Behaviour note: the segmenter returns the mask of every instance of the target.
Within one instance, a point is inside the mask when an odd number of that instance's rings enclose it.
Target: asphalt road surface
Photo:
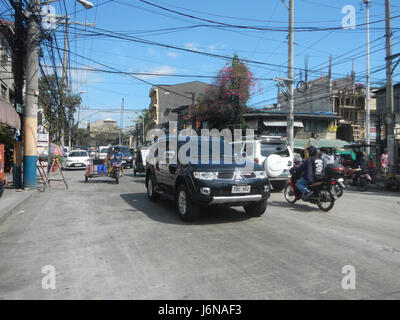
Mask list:
[[[0,226],[0,298],[5,299],[400,299],[400,193],[373,189],[365,194],[347,189],[329,213],[322,212],[315,206],[303,203],[290,205],[285,201],[282,193],[272,193],[266,213],[261,218],[247,218],[242,208],[226,209],[216,208],[203,211],[198,222],[190,224],[181,222],[175,211],[173,202],[166,200],[151,204],[147,199],[143,176],[133,177],[132,170],[126,170],[126,174],[118,186],[109,178],[97,178],[85,183],[82,170],[65,172],[69,185],[68,191],[59,183],[32,199]]]

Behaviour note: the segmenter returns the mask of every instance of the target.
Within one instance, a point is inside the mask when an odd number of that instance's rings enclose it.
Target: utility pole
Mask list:
[[[369,157],[370,153],[370,146],[369,148],[370,142],[370,35],[369,28],[370,30],[369,24],[370,2],[370,0],[363,0],[363,1],[366,5],[366,40],[367,44],[366,53],[366,65],[367,69],[366,82],[366,101],[365,99],[366,107],[366,123],[365,128],[366,134],[365,139],[368,146],[366,150]]]
[[[122,98],[121,111],[120,122],[119,139],[119,145],[122,145],[122,132],[123,122],[124,106],[124,98]]]
[[[386,134],[388,153],[389,167],[389,171],[393,172],[395,164],[395,152],[394,129],[394,104],[393,87],[392,64],[392,47],[391,14],[391,5],[390,0],[385,0],[385,19],[386,41],[386,109],[388,112],[386,119]]]
[[[36,17],[39,16],[40,10],[40,0],[30,0],[29,9],[31,11],[28,22],[27,41],[26,48],[26,97],[24,127],[24,170],[23,175],[25,188],[32,188],[36,187],[36,179],[37,147],[37,119],[38,97],[38,79],[39,41],[40,31]]]
[[[19,103],[20,106],[24,104],[23,90],[24,80],[24,66],[25,52],[24,47],[25,31],[23,25],[23,16],[21,0],[10,0],[10,3],[15,11],[15,17],[14,24],[15,22],[14,59],[13,67],[14,71],[15,93],[15,109]],[[22,141],[20,140],[14,142],[13,180],[14,188],[19,189],[23,188],[22,177],[22,160],[23,148]],[[21,135],[23,131],[23,119],[21,119],[22,128],[21,129]]]
[[[288,103],[289,107],[289,112],[287,118],[287,134],[288,144],[292,151],[294,148],[294,0],[289,0],[289,25],[288,32],[289,30],[288,41],[288,87],[289,99]]]
[[[68,17],[65,18],[64,47],[63,57],[62,70],[62,75],[63,87],[65,91],[65,96],[67,95],[68,81],[67,77],[68,59],[68,29],[69,25],[68,21]],[[64,148],[65,142],[65,133],[64,126],[62,130],[61,143]],[[68,123],[69,129],[69,143],[68,145],[71,150],[71,125],[72,124]]]

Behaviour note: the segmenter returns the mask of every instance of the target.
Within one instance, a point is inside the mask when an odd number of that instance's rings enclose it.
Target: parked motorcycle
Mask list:
[[[319,181],[317,181],[308,186],[312,193],[305,201],[317,205],[320,209],[324,211],[328,211],[332,209],[336,200],[338,199],[336,188],[338,181],[344,173],[345,170],[343,166],[339,164],[328,164],[325,169],[325,177]],[[296,182],[301,177],[294,172],[284,190],[284,195],[287,202],[293,204],[301,199],[301,194],[300,190],[296,186]]]
[[[360,169],[354,169],[353,172],[352,179],[353,177],[352,185],[357,187],[358,190],[363,192],[368,190],[368,184],[372,182],[372,179],[370,175],[365,171],[359,168]]]

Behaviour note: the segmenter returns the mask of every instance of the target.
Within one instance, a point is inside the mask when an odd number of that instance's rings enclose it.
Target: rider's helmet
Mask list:
[[[120,149],[119,147],[115,147],[114,151],[117,153],[121,150]]]
[[[319,150],[318,148],[313,146],[309,146],[307,149],[308,153],[310,157],[316,156],[318,154]]]

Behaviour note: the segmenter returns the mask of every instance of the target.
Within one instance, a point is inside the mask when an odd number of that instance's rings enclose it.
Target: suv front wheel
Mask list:
[[[192,222],[198,218],[200,209],[199,206],[195,205],[190,197],[189,193],[184,183],[180,184],[177,190],[176,197],[176,207],[181,219],[184,221],[188,222]]]
[[[266,210],[267,206],[267,200],[264,200],[259,202],[245,206],[244,207],[246,214],[252,217],[259,217],[263,215]]]

